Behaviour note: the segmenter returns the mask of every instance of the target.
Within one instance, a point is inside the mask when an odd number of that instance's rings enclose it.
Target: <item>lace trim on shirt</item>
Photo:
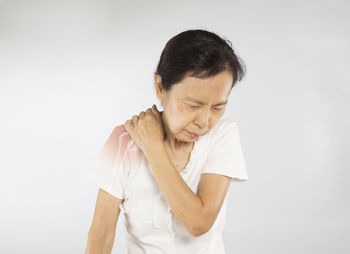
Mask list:
[[[137,195],[139,196],[134,195],[129,191],[127,191],[126,196],[123,203],[119,206],[122,211],[133,217],[138,219],[146,224],[152,224],[155,228],[160,228],[162,224],[170,225],[171,213],[166,202],[161,198],[155,198],[151,196],[147,195]]]

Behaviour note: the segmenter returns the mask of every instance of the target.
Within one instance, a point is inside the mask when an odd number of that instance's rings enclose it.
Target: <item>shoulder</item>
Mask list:
[[[215,127],[216,127],[217,130],[220,130],[229,128],[233,129],[231,128],[238,128],[237,122],[227,117],[222,117],[217,123]]]
[[[239,131],[237,122],[227,117],[221,117],[219,120],[212,129],[208,132],[207,137],[209,142],[228,135],[237,135]]]
[[[131,138],[128,133],[123,124],[115,126],[114,127],[111,134],[110,133],[110,138],[109,138],[113,144],[114,147],[118,148],[119,152],[124,153],[130,150],[131,149],[135,149],[137,146]]]

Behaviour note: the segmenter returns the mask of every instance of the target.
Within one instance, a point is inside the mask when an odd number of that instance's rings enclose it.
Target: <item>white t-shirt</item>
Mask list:
[[[155,178],[152,170],[143,152],[133,141],[122,124],[114,128],[114,129],[98,155],[94,165],[90,169],[88,176],[93,181],[101,188],[120,199],[124,199],[123,203],[119,206],[124,215],[124,223],[126,231],[126,240],[127,254],[142,254],[147,253],[158,254],[162,253],[185,254],[225,254],[222,233],[225,223],[227,204],[227,195],[215,222],[209,231],[197,237],[191,235],[173,213],[162,193]],[[206,135],[198,137],[193,147],[188,164],[180,173],[184,180],[194,193],[198,195],[198,187],[201,175],[205,173],[213,173],[225,175],[231,177],[231,182],[249,180],[240,141],[239,130],[237,123],[225,117],[221,117],[215,126]]]

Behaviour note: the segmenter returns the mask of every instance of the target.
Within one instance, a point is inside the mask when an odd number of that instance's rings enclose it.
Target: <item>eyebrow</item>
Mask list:
[[[205,103],[200,101],[201,100],[196,99],[192,97],[187,97],[184,99],[190,100],[196,103],[203,105],[205,105]],[[227,104],[228,101],[226,100],[227,101],[223,101],[216,104],[214,106],[224,105]]]

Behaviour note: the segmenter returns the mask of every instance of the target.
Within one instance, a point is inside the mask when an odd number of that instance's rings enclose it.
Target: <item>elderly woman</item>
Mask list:
[[[203,253],[221,254],[226,253],[221,235],[225,224],[227,193],[231,182],[248,180],[243,153],[241,147],[237,123],[223,116],[231,90],[235,83],[244,76],[244,66],[228,42],[212,32],[198,29],[184,31],[170,39],[162,52],[154,77],[156,95],[163,105],[163,111],[158,111],[155,105],[128,120],[124,124],[115,127],[100,152],[93,167],[89,170],[89,176],[99,187],[95,210],[91,227],[89,231],[86,253],[111,253],[114,241],[117,222],[121,209],[123,212],[126,231],[126,244],[128,253],[133,254],[149,253],[154,254],[162,253],[187,254]]]

